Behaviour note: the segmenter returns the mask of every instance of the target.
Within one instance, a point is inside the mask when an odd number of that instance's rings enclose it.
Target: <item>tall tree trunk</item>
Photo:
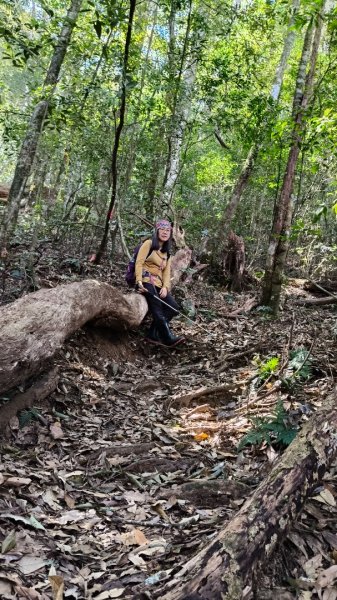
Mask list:
[[[297,78],[293,104],[293,116],[294,122],[292,134],[292,139],[282,186],[278,200],[275,207],[273,224],[268,248],[262,297],[262,303],[270,306],[275,314],[278,312],[283,276],[289,245],[289,236],[294,208],[292,194],[298,158],[305,128],[305,117],[311,97],[319,45],[321,37],[323,24],[322,14],[318,13],[315,27],[310,22],[306,32]],[[324,13],[324,3],[320,10]],[[310,65],[309,71],[306,76],[308,65]]]
[[[230,230],[232,221],[243,194],[248,184],[253,171],[255,162],[261,147],[261,134],[257,134],[256,141],[252,144],[237,180],[234,186],[233,191],[223,215],[221,222],[219,240],[222,248]],[[289,56],[293,47],[296,36],[294,28],[294,20],[299,7],[300,0],[293,0],[291,16],[289,21],[287,33],[284,40],[283,49],[276,71],[274,81],[271,88],[270,95],[277,104],[280,96],[284,76],[287,66]],[[261,127],[263,134],[263,123]]]
[[[109,232],[110,220],[113,214],[115,204],[117,197],[117,183],[118,179],[117,166],[117,161],[120,139],[122,131],[124,125],[126,105],[127,87],[127,81],[129,56],[134,16],[136,4],[136,0],[130,0],[130,4],[128,25],[124,49],[122,80],[121,91],[121,100],[119,114],[119,121],[116,129],[113,149],[112,154],[111,172],[112,178],[112,191],[108,211],[106,218],[103,236],[97,253],[95,259],[96,265],[100,262],[106,247]]]
[[[43,97],[36,105],[30,120],[26,134],[19,153],[14,175],[9,194],[7,212],[3,221],[0,233],[0,248],[5,250],[10,231],[15,228],[19,211],[20,203],[34,160],[39,140],[53,93],[55,89],[67,49],[69,45],[73,29],[76,23],[83,0],[73,0],[64,21],[48,70],[44,83],[44,90]]]
[[[139,142],[148,124],[146,120],[140,126],[139,119],[141,112],[143,100],[143,95],[148,68],[149,60],[157,24],[158,5],[154,5],[152,12],[151,5],[149,7],[148,20],[151,25],[148,29],[141,52],[141,56],[145,55],[142,65],[140,77],[139,90],[136,107],[132,116],[133,124],[129,127],[128,140],[126,144],[125,155],[125,160],[126,164],[122,183],[119,188],[117,212],[118,218],[118,229],[124,254],[130,259],[130,255],[122,230],[122,218],[124,202],[126,198],[135,165],[136,158],[139,147]],[[156,173],[158,173],[158,162],[156,159]],[[155,148],[154,155],[156,155]]]
[[[168,151],[164,179],[160,199],[160,209],[173,213],[172,201],[175,187],[180,173],[181,153],[185,131],[189,121],[191,110],[191,98],[196,77],[198,60],[198,56],[189,56],[190,63],[187,64],[188,47],[190,43],[191,22],[192,8],[192,0],[190,3],[184,42],[179,68],[178,77],[176,75],[175,57],[176,53],[175,31],[176,5],[175,0],[172,0],[169,28],[170,34],[169,57],[169,69],[171,82],[177,82],[173,89],[173,96],[171,100],[171,120],[170,129],[168,137]]]

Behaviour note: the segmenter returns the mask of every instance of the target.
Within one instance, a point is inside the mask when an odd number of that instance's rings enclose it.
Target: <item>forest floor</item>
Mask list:
[[[307,295],[297,282],[288,286],[282,312],[276,321],[259,309],[234,315],[237,308],[249,305],[255,290],[238,296],[200,281],[178,289],[176,294],[190,299],[198,312],[195,323],[175,318],[174,331],[186,335],[187,343],[173,350],[157,348],[145,343],[141,329],[123,335],[87,327],[73,335],[55,359],[62,375],[57,389],[45,404],[11,419],[1,450],[0,487],[0,598],[42,600],[60,597],[64,582],[64,598],[98,600],[155,598],[158,586],[169,579],[229,521],[269,471],[295,431],[323,401],[335,386],[337,360],[335,307],[301,307],[293,303],[297,295]],[[307,502],[300,518],[278,548],[260,580],[257,600],[290,598],[332,600],[337,599],[337,531],[337,463]],[[117,281],[117,271],[94,270],[91,266],[78,275],[69,264],[62,269],[42,267],[38,277],[44,286],[88,276]],[[4,301],[12,301],[22,290],[7,285]],[[247,433],[253,445],[237,446]],[[47,580],[52,566],[58,577]]]

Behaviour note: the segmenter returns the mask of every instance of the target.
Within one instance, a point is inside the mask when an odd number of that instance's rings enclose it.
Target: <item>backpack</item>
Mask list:
[[[131,287],[135,286],[136,282],[135,277],[135,265],[137,258],[138,253],[140,249],[144,242],[140,242],[135,248],[133,252],[133,255],[131,259],[128,264],[127,269],[125,276],[125,280],[127,283],[129,287]],[[151,254],[152,250],[152,244],[151,246],[146,258]]]

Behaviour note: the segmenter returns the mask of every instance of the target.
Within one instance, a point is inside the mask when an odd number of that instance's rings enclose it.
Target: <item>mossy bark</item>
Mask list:
[[[191,559],[159,595],[165,600],[239,600],[258,597],[257,587],[258,571],[271,555],[275,547],[289,526],[297,517],[307,498],[318,484],[337,453],[337,419],[336,394],[334,393],[306,424],[263,482],[246,502],[237,514],[204,550]]]

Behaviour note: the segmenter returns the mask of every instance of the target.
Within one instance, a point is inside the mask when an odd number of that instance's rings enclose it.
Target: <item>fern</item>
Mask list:
[[[312,377],[312,360],[309,351],[302,347],[299,348],[290,352],[290,358],[288,366],[286,371],[285,376],[282,380],[283,385],[287,389],[292,389],[298,383],[306,381]]]
[[[310,353],[303,347],[299,347],[299,348],[290,352],[290,359],[288,367],[289,370],[293,371],[293,375],[294,373],[298,379],[306,380],[310,378],[312,374],[312,369],[311,367],[312,361],[310,357]]]
[[[262,418],[257,418],[251,419],[251,422],[254,426],[240,441],[238,445],[238,451],[242,450],[242,448],[248,445],[254,445],[259,446],[264,442],[270,445],[274,444],[275,445],[279,444],[283,446],[289,445],[295,437],[297,432],[288,422],[288,416],[281,400],[279,400],[275,408],[274,414],[272,419]]]

